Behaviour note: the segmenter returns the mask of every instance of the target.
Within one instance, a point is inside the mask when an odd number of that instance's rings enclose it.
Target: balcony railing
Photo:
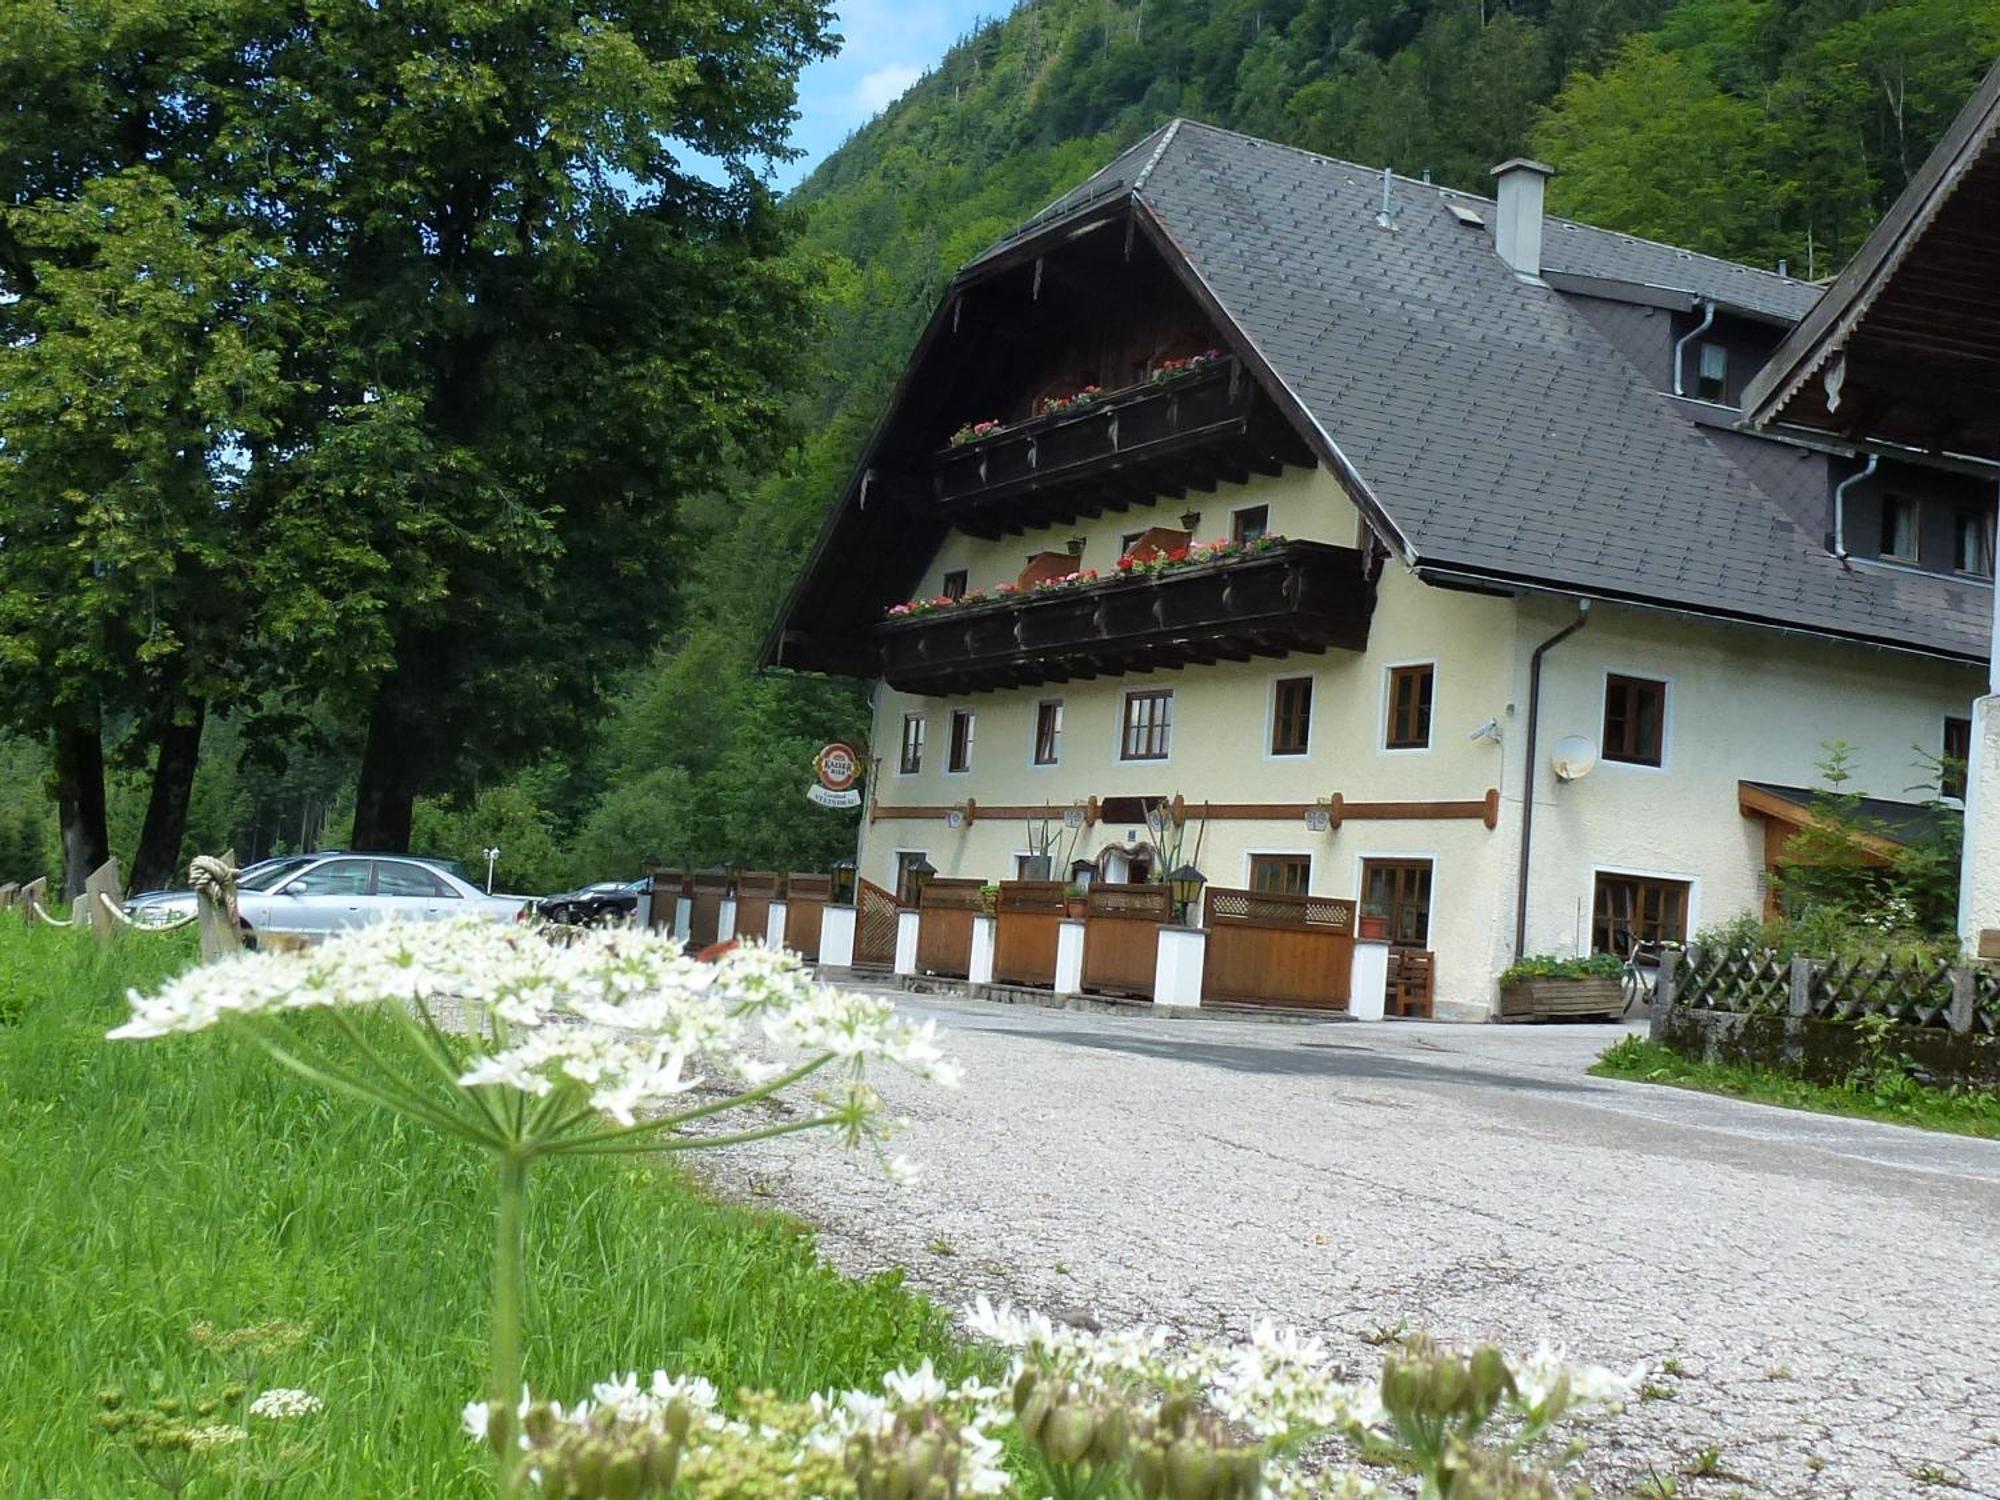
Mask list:
[[[1375,592],[1358,549],[1321,543],[1287,540],[1265,551],[1138,578],[1125,577],[887,620],[877,626],[884,678],[897,690],[936,695],[997,689],[1333,648],[1364,650]]]
[[[1172,378],[1107,394],[1085,406],[1036,418],[935,455],[930,469],[933,498],[963,531],[989,537],[1103,513],[1247,479],[1253,474],[1277,475],[1287,465],[1312,465],[1314,458],[1234,358],[1222,358]]]

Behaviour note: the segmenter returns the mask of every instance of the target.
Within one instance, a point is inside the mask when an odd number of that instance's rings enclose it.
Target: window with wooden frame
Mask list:
[[[1033,756],[1033,764],[1040,766],[1052,766],[1059,763],[1060,758],[1063,712],[1063,701],[1059,699],[1041,701],[1037,707]]]
[[[1128,555],[1136,542],[1144,535],[1144,531],[1140,530],[1121,534],[1119,546],[1120,557]]]
[[[1967,767],[1971,751],[1971,721],[1968,717],[1946,716],[1943,721],[1940,779],[1940,792],[1942,796],[1964,800],[1967,788]]]
[[[1252,542],[1262,538],[1268,533],[1268,506],[1259,505],[1233,510],[1231,517],[1231,540],[1238,543]]]
[[[921,773],[925,733],[925,717],[919,714],[905,714],[903,721],[898,767],[900,774],[911,775]]]
[[[963,773],[970,771],[973,749],[975,715],[972,710],[960,709],[951,712],[947,768],[951,773]]]
[[[1249,886],[1254,891],[1293,895],[1308,895],[1310,884],[1311,856],[1287,854],[1252,854],[1249,858]]]
[[[1278,756],[1306,755],[1309,745],[1313,682],[1311,677],[1279,679],[1274,686],[1270,752]]]
[[[1917,502],[1909,497],[1893,494],[1884,494],[1881,501],[1881,537],[1879,555],[1882,559],[1913,564],[1920,563],[1919,513]]]
[[[1606,760],[1653,767],[1662,766],[1668,686],[1662,681],[1612,674],[1607,677],[1601,753]]]
[[[1384,747],[1391,749],[1422,749],[1429,748],[1434,687],[1434,664],[1425,663],[1389,668],[1387,719]]]
[[[1396,946],[1428,949],[1433,867],[1431,860],[1364,860],[1362,865],[1361,936],[1385,938]]]
[[[1170,688],[1129,691],[1124,698],[1120,745],[1120,760],[1163,760],[1169,757],[1173,692]]]
[[[1990,512],[1972,508],[1961,508],[1956,515],[1955,567],[1958,572],[1974,577],[1991,578],[1994,572],[1993,551],[1993,518]]]
[[[961,569],[945,572],[943,579],[942,593],[943,597],[955,600],[962,599],[967,591],[969,571]]]
[[[1593,907],[1592,952],[1627,958],[1635,944],[1685,943],[1690,886],[1688,881],[1599,873],[1596,878]]]

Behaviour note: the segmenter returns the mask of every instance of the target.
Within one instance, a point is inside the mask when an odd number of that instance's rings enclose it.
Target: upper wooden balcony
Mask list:
[[[942,450],[930,462],[931,497],[959,530],[989,539],[1169,498],[1181,499],[1191,490],[1213,490],[1219,482],[1245,483],[1253,474],[1276,476],[1288,465],[1311,466],[1315,459],[1236,359],[1224,356],[1177,375],[1105,394],[1086,405],[1017,423],[984,438]]]
[[[991,690],[1326,649],[1365,650],[1375,591],[1359,549],[1316,542],[1282,541],[1264,551],[1137,577],[1123,576],[889,619],[876,626],[883,678],[898,691],[935,695]]]

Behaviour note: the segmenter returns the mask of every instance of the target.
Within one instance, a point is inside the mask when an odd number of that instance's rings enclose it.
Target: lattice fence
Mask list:
[[[1339,932],[1351,932],[1354,925],[1354,904],[1351,900],[1240,889],[1211,889],[1207,892],[1206,917],[1211,923],[1233,921],[1331,928]]]
[[[1809,1013],[1819,1018],[1846,1021],[1869,1015],[1885,1015],[1904,1024],[1920,1026],[1948,1026],[1954,994],[1953,967],[1941,961],[1897,963],[1885,957],[1879,960],[1832,961],[1816,967],[1809,989]]]
[[[1706,950],[1692,944],[1677,965],[1671,1003],[1689,1010],[1741,1015],[1771,1015],[1849,1023],[1867,1016],[1883,1016],[1904,1025],[1986,1035],[2000,1034],[2000,970],[1988,965],[1956,966],[1944,960],[1898,960],[1885,956],[1852,960],[1781,959],[1766,950]]]
[[[1768,951],[1720,950],[1710,953],[1690,947],[1684,973],[1676,992],[1676,1002],[1692,1009],[1742,1014],[1787,1014],[1790,1006],[1791,966]]]

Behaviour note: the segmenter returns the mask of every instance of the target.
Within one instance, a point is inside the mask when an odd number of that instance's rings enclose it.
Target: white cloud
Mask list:
[[[922,68],[905,63],[895,63],[875,68],[864,74],[855,87],[852,95],[855,105],[870,115],[879,112],[899,97],[922,76]]]

